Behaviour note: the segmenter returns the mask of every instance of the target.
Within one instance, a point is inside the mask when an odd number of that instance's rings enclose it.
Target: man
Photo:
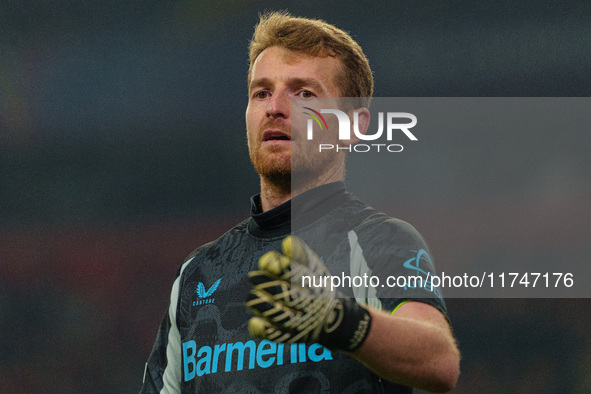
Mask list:
[[[454,386],[459,374],[459,355],[446,315],[445,305],[440,297],[429,297],[422,286],[395,296],[345,289],[345,294],[326,292],[316,298],[291,298],[290,291],[298,285],[292,279],[298,269],[294,264],[299,263],[312,273],[328,272],[344,266],[347,273],[400,273],[406,260],[429,261],[428,249],[421,236],[410,225],[377,212],[349,194],[344,185],[345,161],[343,153],[325,156],[310,153],[304,140],[292,128],[292,99],[309,100],[340,97],[359,97],[366,107],[373,90],[373,76],[361,48],[345,32],[321,21],[292,17],[285,13],[272,13],[261,17],[250,45],[249,100],[246,117],[249,154],[261,181],[261,194],[252,198],[252,216],[216,240],[195,250],[181,266],[172,289],[170,307],[164,318],[144,375],[143,393],[202,392],[410,392],[412,387],[438,392],[448,391]],[[360,129],[367,129],[369,112],[363,108],[349,108],[358,113]],[[288,237],[296,228],[300,238]]]

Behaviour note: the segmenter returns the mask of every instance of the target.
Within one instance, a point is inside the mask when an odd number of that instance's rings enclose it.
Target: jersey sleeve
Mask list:
[[[397,219],[391,219],[378,223],[373,223],[365,228],[349,232],[349,241],[351,248],[351,275],[367,275],[374,278],[373,282],[368,286],[354,289],[354,293],[357,300],[382,309],[391,312],[404,301],[417,301],[426,303],[441,311],[447,317],[447,312],[444,300],[439,288],[433,286],[432,278],[436,275],[435,265],[429,248],[421,234],[412,225]]]
[[[174,335],[168,310],[163,318],[151,353],[145,367],[143,382],[140,394],[150,394],[170,392],[178,392],[181,390],[171,390],[175,385],[170,381],[165,390],[165,378],[166,370],[171,368],[168,356],[168,349],[174,347]]]
[[[167,393],[181,393],[181,360],[182,356],[181,349],[181,341],[180,334],[177,322],[177,315],[182,277],[182,273],[190,261],[185,262],[179,271],[173,285],[170,297],[170,305],[162,320],[154,346],[145,367],[143,382],[140,394]]]

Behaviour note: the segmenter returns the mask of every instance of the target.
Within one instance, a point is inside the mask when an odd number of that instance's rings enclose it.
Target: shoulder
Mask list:
[[[377,241],[395,240],[399,243],[424,243],[424,239],[418,230],[411,224],[406,221],[388,215],[375,209],[364,202],[352,196],[345,205],[345,212],[351,214],[350,219],[350,227],[357,235],[360,238]]]
[[[200,246],[194,250],[184,259],[183,264],[205,257],[213,253],[214,254],[221,249],[225,249],[230,247],[240,241],[247,231],[248,224],[252,218],[247,218],[233,227],[218,238],[217,239]]]
[[[195,289],[201,281],[206,286],[216,283],[223,276],[225,284],[237,282],[243,279],[242,271],[239,268],[243,263],[240,258],[244,245],[249,243],[243,240],[249,238],[247,228],[250,218],[248,218],[233,227],[216,239],[200,246],[194,250],[188,255],[180,266],[177,272],[178,290],[181,294],[188,294],[193,295]]]

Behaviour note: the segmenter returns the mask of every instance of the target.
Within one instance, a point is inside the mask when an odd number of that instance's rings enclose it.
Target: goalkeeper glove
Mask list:
[[[300,238],[289,236],[283,240],[282,247],[283,253],[272,251],[265,254],[259,259],[259,269],[247,274],[252,288],[246,304],[249,309],[257,316],[250,319],[248,327],[252,336],[281,343],[291,343],[295,342],[318,343],[330,349],[338,349],[352,351],[358,348],[368,335],[371,323],[371,317],[368,311],[350,298],[338,298],[336,291],[318,287],[304,288],[299,285],[303,276],[326,278],[330,273],[319,257]]]

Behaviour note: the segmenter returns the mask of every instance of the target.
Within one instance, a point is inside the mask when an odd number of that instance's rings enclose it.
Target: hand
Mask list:
[[[352,351],[358,348],[368,335],[371,323],[371,317],[368,311],[353,300],[346,298],[338,298],[336,292],[324,287],[315,287],[305,288],[301,286],[303,276],[318,277],[322,278],[331,275],[320,258],[300,239],[294,236],[288,236],[282,242],[282,253],[272,251],[265,254],[259,259],[259,270],[248,273],[249,281],[252,287],[246,306],[257,316],[250,319],[248,327],[252,336],[281,343],[291,343],[295,342],[318,343],[328,348]]]

